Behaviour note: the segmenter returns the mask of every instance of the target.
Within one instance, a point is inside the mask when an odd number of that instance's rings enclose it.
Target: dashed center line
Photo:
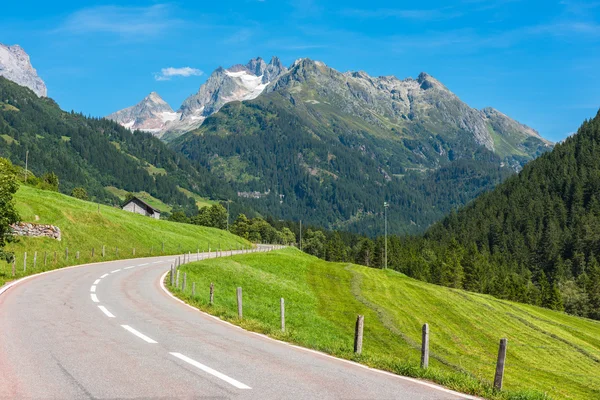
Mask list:
[[[90,292],[92,292],[92,293],[96,291],[96,285],[92,285],[90,288]]]
[[[101,279],[96,279],[98,280],[95,280],[93,284],[95,285],[99,284],[99,283]]]
[[[147,263],[142,263],[144,264],[140,264],[137,266],[145,266],[149,264]]]
[[[95,293],[91,293],[90,296],[92,301],[96,303],[100,302],[99,301],[97,295]]]
[[[106,277],[110,274],[107,273],[105,274],[104,274],[99,278],[101,279]]]
[[[147,336],[143,334],[131,327],[127,325],[121,325],[122,327],[131,333],[140,338],[148,343],[154,344],[158,343],[157,342]]]
[[[121,271],[121,269],[119,269],[111,271],[111,274],[114,273]]]
[[[124,270],[126,270],[131,269],[136,267],[134,266],[128,266],[130,267],[125,267]]]
[[[115,318],[115,316],[103,306],[101,305],[98,306],[98,307],[107,317],[111,318]]]
[[[219,372],[184,355],[180,353],[170,352],[170,354],[179,359],[186,362],[191,365],[226,382],[239,389],[251,389],[250,387],[224,374]]]

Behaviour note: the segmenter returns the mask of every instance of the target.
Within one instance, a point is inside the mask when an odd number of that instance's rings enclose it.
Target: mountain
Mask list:
[[[15,165],[24,166],[27,152],[29,170],[38,176],[53,171],[60,179],[60,191],[70,194],[74,187],[84,187],[95,201],[118,205],[119,201],[107,188],[114,187],[131,192],[146,192],[169,205],[179,205],[192,212],[196,209],[195,201],[189,193],[224,198],[230,193],[205,170],[195,168],[184,157],[173,152],[162,142],[148,133],[137,131],[132,132],[109,120],[85,117],[81,114],[63,112],[52,99],[45,97],[40,98],[31,90],[0,77],[0,156],[10,159]]]
[[[454,254],[454,270],[447,274],[457,281],[460,287],[492,294],[505,298],[536,304],[582,316],[600,319],[600,264],[598,258],[600,254],[600,111],[594,119],[584,122],[577,133],[554,147],[552,151],[527,164],[519,174],[510,178],[490,192],[482,195],[467,206],[450,215],[427,231],[424,239],[415,245],[420,254],[430,253],[429,259]],[[427,261],[410,260],[409,252],[400,256],[402,264],[409,265],[414,261],[413,269],[417,272]]]
[[[19,45],[8,46],[0,43],[0,76],[4,77],[20,85],[28,87],[39,97],[47,97],[47,89],[45,84],[37,74],[37,71],[32,67],[29,56]]]
[[[476,110],[466,104],[435,78],[422,72],[417,79],[398,79],[392,76],[372,78],[364,72],[339,72],[318,61],[299,59],[254,100],[229,103],[206,119],[201,127],[172,141],[171,147],[233,186],[238,193],[238,201],[280,218],[302,220],[318,225],[371,234],[382,233],[382,206],[384,201],[390,202],[390,229],[398,233],[420,233],[452,209],[467,203],[483,191],[489,190],[527,162],[553,147],[534,130],[493,109]]]
[[[254,99],[262,93],[269,83],[275,80],[288,70],[277,57],[273,57],[268,65],[261,57],[250,60],[246,65],[238,64],[226,69],[220,67],[215,70],[195,94],[186,99],[175,114],[165,102],[161,107],[158,113],[154,112],[154,103],[148,106],[148,97],[137,105],[114,113],[107,117],[130,129],[139,129],[150,132],[165,140],[174,138],[188,131],[198,128],[207,117],[217,111],[228,102]]]
[[[176,113],[156,92],[152,92],[139,103],[136,105],[119,111],[109,115],[106,118],[114,121],[131,130],[140,130],[152,133],[157,134],[163,131],[169,123],[179,119],[182,113]]]

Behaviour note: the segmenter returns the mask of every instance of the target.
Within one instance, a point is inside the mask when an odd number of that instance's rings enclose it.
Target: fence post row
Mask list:
[[[494,388],[498,390],[502,390],[505,363],[507,347],[507,339],[503,337],[500,341],[498,355],[497,363],[494,381]]]
[[[238,315],[239,319],[242,319],[242,289],[241,287],[237,287],[237,297]]]
[[[355,329],[354,351],[355,353],[360,355],[362,351],[363,334],[364,326],[364,316],[362,315],[358,315],[357,318]]]
[[[422,330],[422,343],[421,354],[421,368],[427,369],[428,368],[429,356],[429,327],[427,323],[423,325]]]

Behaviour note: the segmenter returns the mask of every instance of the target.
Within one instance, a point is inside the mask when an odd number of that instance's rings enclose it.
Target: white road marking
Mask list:
[[[126,270],[131,269],[136,267],[134,266],[128,266],[130,267],[125,267],[124,270]]]
[[[101,279],[96,279],[98,280],[95,280],[93,284],[95,285],[99,284],[99,283]]]
[[[90,292],[95,292],[96,290],[96,285],[92,285],[90,288]]]
[[[161,261],[157,261],[152,264],[157,264],[163,262]]]
[[[137,336],[148,343],[154,344],[157,343],[157,342],[145,335],[127,325],[121,325],[122,327],[131,333]]]
[[[215,370],[192,359],[180,353],[172,352],[170,354],[179,359],[188,363],[203,371],[216,377],[226,382],[239,389],[251,389],[250,387],[230,377]]]
[[[119,269],[111,271],[111,274],[114,273],[121,271],[121,269]]]
[[[91,299],[93,302],[98,303],[99,301],[97,295],[95,293],[91,293]]]
[[[105,306],[99,305],[99,309],[108,317],[111,318],[115,318],[115,316],[104,307]]]
[[[142,263],[144,264],[140,264],[137,266],[145,266],[149,264],[147,263]]]
[[[106,277],[110,274],[107,273],[103,275],[99,278],[101,279]]]

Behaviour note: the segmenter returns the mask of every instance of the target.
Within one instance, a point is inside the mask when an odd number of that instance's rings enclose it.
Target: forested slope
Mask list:
[[[427,231],[424,239],[417,239],[399,252],[398,268],[430,281],[470,289],[566,311],[574,314],[600,319],[600,266],[598,260],[600,256],[600,112],[594,119],[584,122],[576,134],[556,146],[554,150],[529,163],[520,174],[512,177],[492,191],[484,194],[458,212],[450,215]],[[432,274],[430,269],[437,265],[441,271]]]
[[[28,151],[28,168],[38,176],[51,171],[58,175],[60,182],[59,190],[70,194],[72,189],[79,186],[84,187],[93,198],[102,202],[113,203],[119,200],[104,188],[112,186],[132,192],[145,191],[169,204],[177,204],[191,209],[195,208],[194,200],[184,195],[176,186],[182,187],[202,195],[220,197],[220,187],[211,175],[204,170],[199,172],[183,157],[175,153],[150,134],[137,131],[132,132],[111,121],[86,117],[81,114],[63,112],[52,99],[38,97],[30,90],[0,77],[0,156],[8,158],[17,165],[24,166]]]

